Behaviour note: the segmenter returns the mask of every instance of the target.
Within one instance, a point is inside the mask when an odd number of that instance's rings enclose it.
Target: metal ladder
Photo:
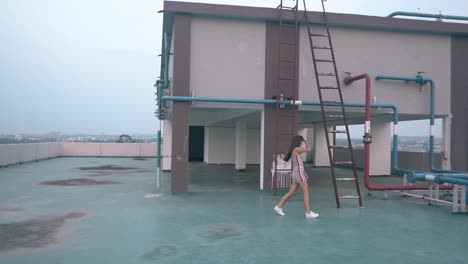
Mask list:
[[[292,137],[295,135],[297,128],[296,120],[297,110],[295,103],[297,99],[296,89],[297,87],[297,70],[299,30],[298,17],[298,4],[299,0],[295,0],[295,6],[285,6],[282,0],[277,8],[279,11],[279,25],[277,74],[276,87],[276,95],[272,98],[276,100],[275,129],[275,143],[274,168],[272,188],[275,196],[278,190],[285,190],[290,188],[291,180],[290,175],[291,169],[278,169],[278,157],[281,157],[279,142],[291,142]],[[284,10],[294,11],[294,21],[284,22]],[[294,40],[289,39],[285,39],[286,31],[292,32],[294,29]],[[292,105],[281,104],[280,100],[287,100],[294,101]],[[283,125],[289,122],[289,127]]]
[[[331,37],[326,13],[324,4],[324,0],[321,0],[322,8],[322,19],[323,23],[318,23],[325,27],[325,32],[313,33],[309,17],[310,15],[307,11],[305,0],[303,0],[304,8],[304,14],[314,67],[316,81],[320,102],[323,125],[326,132],[326,138],[328,153],[337,208],[341,208],[340,200],[345,199],[358,199],[360,208],[362,205],[362,201],[352,146],[341,89]],[[338,189],[337,182],[355,182],[356,194],[350,195],[340,195]],[[353,173],[353,177],[337,177],[335,171],[335,167],[340,165],[351,166]],[[349,149],[349,161],[335,161],[332,152],[335,149]],[[336,136],[336,134],[346,134],[348,145],[336,145],[330,142],[329,134]],[[328,122],[343,122],[346,130],[336,130],[335,127],[329,128]],[[323,72],[324,70],[329,72]]]

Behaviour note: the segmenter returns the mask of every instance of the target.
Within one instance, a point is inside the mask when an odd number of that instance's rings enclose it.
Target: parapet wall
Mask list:
[[[418,152],[398,151],[398,167],[404,169],[419,171],[430,171],[429,166],[429,152]],[[357,169],[364,169],[364,154],[365,154],[363,149],[354,149],[353,152]],[[338,161],[342,161],[349,160],[349,155],[346,150],[336,149],[338,150],[334,150],[334,158]],[[436,168],[443,169],[447,169],[442,167],[442,161],[444,154],[442,153],[434,153],[434,164]],[[391,159],[387,162],[391,163]]]
[[[39,143],[17,144],[0,144],[0,166],[5,166],[7,165],[52,158],[63,156],[84,156],[107,157],[156,157],[157,153],[157,145],[154,143],[91,143],[56,142],[52,143]]]

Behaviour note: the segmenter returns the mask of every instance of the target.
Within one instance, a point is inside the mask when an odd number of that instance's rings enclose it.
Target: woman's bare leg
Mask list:
[[[310,213],[311,212],[310,205],[308,183],[306,182],[301,182],[299,184],[302,190],[304,197],[304,206],[306,213]]]
[[[290,190],[284,195],[280,201],[277,206],[278,208],[282,208],[282,207],[287,200],[296,193],[298,186],[298,184],[296,183],[292,183],[290,187]]]

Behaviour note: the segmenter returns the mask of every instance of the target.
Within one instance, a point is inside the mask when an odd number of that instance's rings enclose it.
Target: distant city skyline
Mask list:
[[[162,14],[156,13],[163,8],[163,1],[142,0],[138,1],[110,0],[53,1],[5,0],[0,2],[0,33],[3,37],[0,43],[0,86],[2,93],[0,97],[0,134],[45,133],[56,131],[67,134],[111,134],[156,133],[159,122],[154,116],[155,100],[153,84],[159,75],[161,43]],[[395,0],[360,0],[350,1],[328,0],[326,4],[328,12],[334,12],[381,16],[397,11],[436,13],[464,16],[468,16],[468,0],[415,0],[411,1]],[[262,0],[209,0],[201,1],[191,0],[197,2],[268,7],[276,7],[280,1]],[[416,124],[408,129],[408,133],[425,134],[428,128]],[[320,0],[307,0],[309,10],[320,10]],[[405,130],[401,124],[401,134]]]

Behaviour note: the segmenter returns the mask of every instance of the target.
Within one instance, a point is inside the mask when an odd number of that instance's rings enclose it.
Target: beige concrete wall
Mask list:
[[[31,161],[44,159],[56,157],[59,155],[59,143],[34,143],[30,144],[0,144],[0,166],[4,166],[9,164],[13,164]]]
[[[246,163],[249,164],[260,164],[260,150],[261,152],[260,145],[260,129],[247,129],[247,156]]]
[[[398,167],[405,169],[423,171],[429,171],[429,152],[401,152],[401,150],[398,154]],[[442,158],[444,155],[444,153],[434,153],[434,163],[435,167],[441,169],[442,167]]]
[[[265,23],[261,22],[228,20],[224,19],[204,18],[193,17],[192,22],[190,64],[190,88],[196,97],[219,97],[242,98],[251,98],[264,99],[265,64],[265,48],[266,28]]]
[[[156,157],[157,155],[157,144],[155,143],[143,143],[145,144],[140,144],[140,156],[147,157]]]
[[[404,169],[414,170],[421,171],[429,171],[429,152],[414,152],[398,151],[398,167]],[[354,149],[354,155],[357,168],[362,169],[364,168],[364,149]],[[337,160],[345,160],[348,155],[346,150],[336,149],[338,150],[334,150],[334,155]],[[442,159],[443,153],[434,153],[434,163],[437,168],[441,168]],[[374,172],[370,171],[370,175],[384,175],[382,174],[378,174],[378,171]]]
[[[64,143],[60,144],[60,154],[63,156],[101,156],[101,144],[97,143],[78,143],[72,142],[74,143]]]
[[[334,50],[345,102],[364,102],[365,90],[365,82],[361,80],[350,86],[343,86],[343,80],[346,76],[344,72],[350,72],[354,75],[368,73],[372,78],[371,84],[372,88],[372,97],[376,97],[376,103],[388,104],[396,104],[401,114],[429,114],[429,86],[427,85],[421,90],[419,85],[396,81],[375,81],[376,75],[387,75],[407,77],[415,77],[418,71],[426,72],[425,76],[434,80],[436,84],[436,103],[435,108],[436,114],[450,114],[450,105],[451,41],[450,36],[373,31],[356,29],[341,29],[333,28],[331,32]],[[300,38],[299,95],[300,100],[319,101],[318,96],[309,42],[306,28],[302,26]],[[319,68],[319,72],[333,72],[325,66]],[[319,51],[319,58],[326,58],[325,51]],[[316,46],[327,46],[323,41],[315,43]]]
[[[128,144],[122,143],[68,143],[62,142],[64,143],[46,143],[14,144],[0,144],[0,166],[38,160],[63,156],[115,156],[119,157],[128,156],[132,156],[155,157],[157,154],[157,145],[154,143],[132,143]]]
[[[69,143],[65,142],[60,144],[60,156],[115,156],[119,157],[132,156],[142,156],[155,157],[157,154],[157,147],[156,143],[73,143]]]
[[[104,156],[112,156],[118,154],[123,154],[118,156],[140,156],[140,144],[128,144],[127,146],[123,145],[120,143],[110,143],[106,144],[101,144],[101,155]]]
[[[163,156],[162,163],[162,169],[166,171],[171,170],[172,158],[172,120],[164,120],[163,123],[163,131],[162,156]]]
[[[235,164],[235,128],[229,128],[207,127],[205,131],[204,162],[211,164]],[[260,129],[247,129],[247,143],[246,164],[260,164]]]

